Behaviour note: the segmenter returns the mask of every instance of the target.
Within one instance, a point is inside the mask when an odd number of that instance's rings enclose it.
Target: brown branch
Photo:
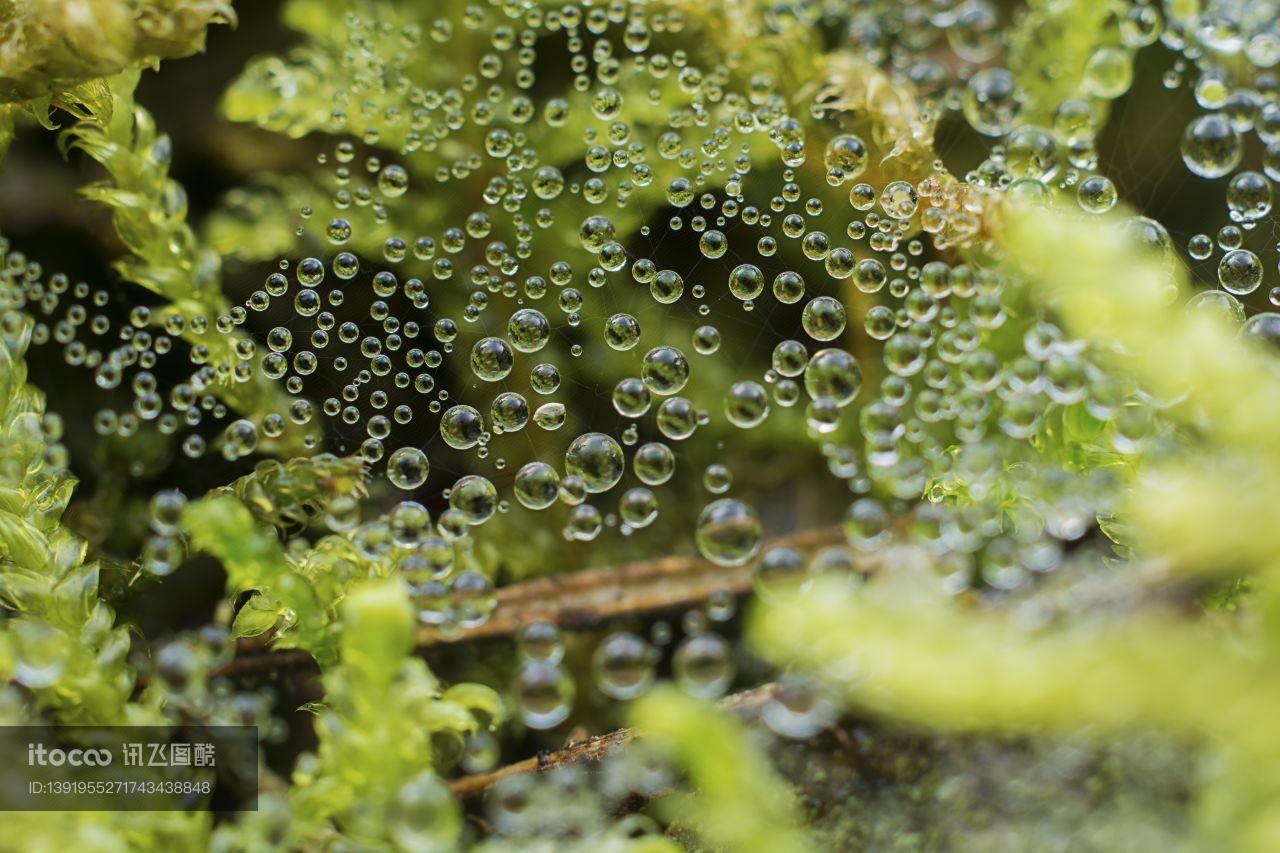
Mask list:
[[[569,743],[560,749],[548,752],[486,772],[461,777],[450,782],[451,792],[460,799],[471,799],[482,795],[493,785],[507,778],[538,772],[543,772],[563,766],[597,762],[619,751],[641,734],[634,730],[624,728],[576,742]],[[767,684],[724,697],[718,704],[721,709],[741,717],[752,717],[775,693],[775,685]]]
[[[703,602],[715,592],[743,596],[751,589],[753,566],[723,567],[694,556],[669,556],[641,562],[581,571],[566,575],[528,581],[497,590],[496,607],[486,623],[450,634],[431,629],[420,630],[415,643],[418,650],[513,636],[527,623],[543,619],[566,629],[588,629],[622,618],[651,616],[683,610]],[[214,674],[238,678],[310,665],[310,655],[298,650],[243,653]],[[806,554],[843,540],[839,528],[822,528],[771,540],[767,546],[790,546]]]
[[[525,582],[496,591],[497,606],[487,622],[457,634],[444,635],[427,628],[418,635],[418,647],[438,646],[496,637],[514,636],[524,624],[543,619],[566,629],[588,629],[610,620],[678,611],[700,603],[716,592],[743,596],[751,589],[753,568],[750,564],[734,567],[721,567],[699,557],[669,556],[647,561],[584,571]],[[770,545],[788,545],[806,553],[839,540],[839,530],[823,528],[773,540]]]
[[[559,750],[541,753],[533,757],[498,768],[492,771],[464,776],[452,781],[449,786],[453,794],[460,799],[468,799],[480,796],[493,785],[507,778],[537,772],[542,772],[559,767],[586,762],[596,762],[620,750],[636,736],[633,730],[624,728],[576,742],[569,743]]]

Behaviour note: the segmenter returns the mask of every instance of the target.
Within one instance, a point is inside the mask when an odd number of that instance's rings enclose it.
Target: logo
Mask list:
[[[75,748],[68,750],[57,748],[49,749],[42,743],[28,744],[28,766],[108,766],[112,764],[113,757],[109,749],[85,749]]]

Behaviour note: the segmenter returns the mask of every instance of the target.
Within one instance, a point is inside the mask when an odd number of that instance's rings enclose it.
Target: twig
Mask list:
[[[682,610],[705,600],[714,593],[744,595],[751,589],[753,566],[721,567],[699,557],[667,556],[648,561],[584,571],[534,580],[502,588],[496,594],[497,606],[485,623],[457,634],[443,634],[427,628],[418,635],[418,647],[446,645],[488,638],[512,636],[531,621],[545,620],[567,629],[590,629],[610,620]],[[839,530],[822,528],[774,540],[770,545],[787,545],[806,553],[838,540]]]
[[[473,798],[481,795],[493,785],[506,778],[537,772],[541,772],[568,765],[598,761],[620,750],[636,736],[633,730],[623,728],[578,742],[569,743],[559,750],[540,753],[533,757],[498,768],[492,771],[460,777],[450,783],[450,789],[455,796],[461,799]]]
[[[475,627],[447,633],[424,628],[415,639],[418,650],[514,636],[524,624],[542,619],[567,629],[590,629],[607,622],[630,617],[643,617],[683,610],[701,603],[715,593],[743,596],[751,589],[753,566],[721,567],[701,558],[668,556],[642,562],[582,571],[562,576],[532,580],[497,590],[496,607],[488,620]],[[270,673],[310,665],[311,657],[298,649],[269,652],[253,652],[240,655],[215,673],[223,677],[241,677]],[[772,540],[768,546],[790,546],[806,554],[842,540],[839,528],[822,528]]]
[[[583,763],[597,762],[621,750],[641,734],[634,730],[624,728],[576,742],[569,743],[560,749],[548,752],[486,772],[461,777],[449,783],[452,793],[460,799],[471,799],[482,795],[493,785],[504,779],[529,773],[544,772],[555,768]],[[721,709],[742,717],[753,717],[765,703],[775,695],[776,686],[772,683],[726,696],[718,704]]]

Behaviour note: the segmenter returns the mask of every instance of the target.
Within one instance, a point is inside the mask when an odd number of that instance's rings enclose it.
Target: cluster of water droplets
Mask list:
[[[537,513],[570,544],[645,535],[665,515],[687,535],[680,545],[654,534],[651,552],[693,549],[720,568],[749,571],[761,596],[781,582],[837,574],[857,584],[884,549],[905,544],[928,556],[947,588],[1013,589],[1058,566],[1111,508],[1116,486],[1105,465],[1086,473],[1045,451],[1065,434],[1118,457],[1146,452],[1165,438],[1157,400],[1104,368],[1092,351],[1020,299],[1006,272],[982,250],[1000,199],[1074,198],[1082,210],[1103,215],[1119,202],[1117,186],[1100,171],[1095,141],[1109,101],[1130,88],[1132,53],[1160,41],[1177,52],[1203,112],[1188,125],[1181,155],[1195,176],[1225,181],[1231,225],[1187,242],[1190,259],[1216,262],[1220,289],[1199,294],[1197,304],[1238,319],[1250,333],[1280,343],[1280,316],[1247,314],[1240,300],[1264,285],[1265,265],[1244,241],[1271,212],[1271,181],[1280,179],[1280,88],[1270,70],[1280,59],[1274,23],[1236,3],[1204,3],[1201,25],[1163,27],[1155,5],[1132,3],[1115,40],[1088,56],[1081,91],[1033,122],[1018,78],[995,60],[1000,12],[984,0],[876,5],[874,17],[834,2],[784,10],[809,25],[836,19],[910,101],[919,128],[957,120],[990,142],[984,160],[958,180],[939,162],[914,163],[886,130],[827,98],[799,104],[783,69],[663,47],[690,24],[685,12],[626,2],[583,8],[498,3],[401,33],[354,18],[352,45],[393,45],[376,75],[356,74],[334,103],[328,129],[346,137],[317,158],[315,182],[297,215],[298,253],[268,265],[227,310],[208,317],[183,304],[121,306],[109,290],[46,273],[23,255],[6,251],[2,285],[5,324],[34,316],[33,341],[87,372],[104,400],[93,422],[98,435],[128,437],[150,428],[173,439],[186,457],[235,464],[279,451],[357,454],[376,478],[380,507],[349,494],[327,502],[318,541],[294,540],[311,571],[397,573],[410,585],[421,623],[446,635],[483,625],[495,608],[494,579],[476,555],[485,525],[506,514]],[[732,597],[671,627],[607,633],[589,654],[596,692],[615,701],[640,696],[666,668],[688,693],[714,699],[732,686],[738,661],[719,624],[733,616]],[[844,500],[823,519],[840,521],[841,537],[816,550],[767,541],[769,490],[733,442],[818,458]],[[579,691],[565,663],[565,640],[549,621],[523,627],[512,689],[526,725],[546,729],[569,720]],[[186,558],[177,522],[186,498],[166,490],[155,495],[141,565],[161,577]],[[445,50],[461,39],[475,68],[435,83],[407,77],[415,50]],[[829,711],[800,687],[774,716],[783,730],[802,732]],[[1133,216],[1125,227],[1171,260],[1174,241],[1157,221]],[[360,106],[385,78],[402,85],[405,109],[393,113]],[[550,97],[536,87],[540,56],[568,67],[568,84]],[[1245,169],[1250,134],[1265,148],[1255,170]],[[943,44],[957,61],[947,66],[925,50]],[[472,764],[492,759],[492,744],[475,743]],[[264,382],[280,396],[248,393]]]
[[[667,621],[654,622],[647,631],[616,630],[605,633],[594,645],[590,657],[591,689],[596,696],[619,701],[632,700],[646,693],[662,672],[667,672],[678,687],[693,696],[711,700],[723,696],[733,684],[738,665],[738,653],[722,631],[737,614],[737,601],[731,594],[715,594],[703,607],[685,612],[678,631]],[[579,700],[578,685],[565,664],[566,642],[562,633],[551,621],[532,621],[522,627],[517,637],[519,664],[511,689],[524,724],[534,729],[550,729],[568,720]]]

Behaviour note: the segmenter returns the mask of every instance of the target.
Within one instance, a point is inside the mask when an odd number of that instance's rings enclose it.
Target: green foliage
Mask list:
[[[297,531],[305,528],[340,499],[348,501],[361,497],[365,490],[364,462],[357,457],[337,457],[331,454],[318,454],[312,457],[292,458],[285,462],[263,459],[252,473],[238,479],[223,489],[247,506],[258,523],[271,525],[283,532]]]
[[[1109,349],[1118,368],[1133,375],[1159,400],[1169,401],[1167,415],[1193,428],[1201,438],[1176,455],[1145,466],[1123,513],[1149,552],[1173,559],[1180,571],[1189,573],[1260,572],[1268,575],[1275,571],[1276,542],[1264,531],[1242,529],[1229,519],[1252,516],[1271,504],[1280,463],[1273,445],[1266,440],[1266,425],[1280,414],[1280,386],[1271,365],[1272,357],[1254,339],[1238,336],[1220,315],[1210,310],[1188,310],[1179,299],[1186,274],[1168,252],[1135,246],[1131,231],[1079,220],[1069,214],[1032,211],[1013,214],[1004,240],[1008,262],[1023,274],[1077,333]],[[1075,259],[1068,268],[1042,248],[1049,233]]]
[[[230,4],[219,0],[98,0],[70,3],[59,0],[11,0],[0,7],[0,41],[6,46],[0,57],[0,156],[9,148],[16,120],[27,115],[46,127],[53,128],[49,113],[56,107],[80,118],[109,115],[112,105],[104,79],[130,69],[154,64],[163,58],[186,56],[203,49],[207,27],[215,23],[235,23],[235,15]]]
[[[420,45],[409,29],[411,14],[395,4],[370,0],[342,0],[335,4],[293,0],[285,5],[283,20],[292,28],[308,36],[305,42],[286,57],[268,56],[255,59],[225,95],[223,107],[230,119],[256,122],[266,129],[296,137],[320,130],[341,129],[361,137],[371,134],[378,142],[394,149],[406,144],[405,115],[397,116],[400,96],[394,85],[408,70],[424,71],[431,62],[425,53],[413,50]],[[334,102],[351,104],[356,109],[335,114]]]
[[[289,793],[277,802],[272,794],[257,820],[225,829],[215,843],[229,850],[264,842],[254,833],[278,833],[271,843],[292,848],[324,843],[340,831],[349,843],[372,849],[449,850],[458,843],[464,825],[458,807],[432,768],[442,766],[443,756],[459,751],[464,736],[493,728],[503,721],[502,702],[495,693],[478,685],[460,685],[443,690],[422,661],[411,657],[413,614],[403,586],[393,581],[369,583],[352,592],[343,606],[342,661],[325,675],[326,700],[317,712],[318,750],[300,758]]]
[[[920,770],[919,753],[1006,757],[1015,736],[1033,757],[1085,736],[1114,758],[1127,738],[1154,733],[1198,768],[1161,792],[1194,790],[1192,848],[1270,850],[1280,832],[1280,740],[1268,719],[1280,698],[1280,535],[1268,521],[1279,503],[1280,315],[1259,308],[1267,266],[1258,255],[1280,166],[1275,4],[1066,0],[870,2],[411,3],[404,0],[285,0],[286,48],[251,60],[220,95],[223,122],[200,123],[246,186],[183,189],[163,112],[138,103],[143,69],[202,49],[207,25],[235,20],[217,0],[0,0],[0,147],[31,117],[100,175],[81,194],[110,212],[121,292],[51,273],[3,243],[0,321],[0,723],[252,723],[266,746],[258,812],[17,818],[37,849],[391,850],[815,850],[831,840],[803,820],[872,846],[1001,847],[1005,826],[983,836],[982,817],[1025,804],[1012,778],[980,809],[984,775],[942,781]],[[1192,296],[1169,226],[1112,210],[1121,192],[1102,172],[1132,153],[1102,132],[1117,98],[1143,122],[1152,98],[1134,79],[1147,48],[1172,53],[1166,88],[1194,80],[1195,110],[1181,137],[1182,162],[1201,179],[1224,178],[1228,227],[1188,241],[1187,257],[1218,261],[1218,289]],[[1078,759],[1057,753],[1039,767],[1059,785],[1084,777],[1087,791],[1020,843],[1058,845],[1081,800],[1105,798],[1086,837],[1157,846],[1184,813],[1127,837],[1124,827],[1150,819],[1099,771],[1058,772]],[[561,747],[564,762],[608,742],[636,742],[597,766],[462,780],[490,791],[485,803],[454,795],[449,779]],[[65,426],[27,379],[29,350],[43,345],[40,383],[74,415]],[[975,813],[919,831],[910,814],[934,803]],[[713,699],[776,679],[758,713]],[[68,469],[108,456],[118,462],[79,491]],[[578,724],[599,733],[627,719],[636,731],[578,744]],[[807,775],[780,745],[808,754],[837,743]],[[740,627],[733,595],[757,596]],[[814,547],[767,541],[790,530]]]
[[[204,49],[206,28],[213,23],[234,23],[235,16],[230,4],[205,0],[95,0],[77,5],[46,0],[13,0],[0,11],[0,36],[6,44],[5,63],[0,68],[4,100],[25,100],[45,95],[79,79],[107,77],[132,66],[150,63],[162,58],[186,56]]]
[[[1133,51],[1121,43],[1114,20],[1128,12],[1130,4],[1123,2],[1099,2],[1095,0],[1033,0],[1020,13],[1010,33],[1009,66],[1021,88],[1025,99],[1020,111],[1019,122],[1049,128],[1065,101],[1083,105],[1090,110],[1105,111],[1109,100],[1127,89],[1132,73]]]
[[[726,714],[668,687],[655,690],[638,701],[632,709],[632,721],[644,734],[646,743],[672,758],[677,766],[687,772],[697,794],[663,803],[669,817],[679,822],[689,821],[709,842],[725,849],[746,850],[804,851],[813,849],[799,827],[799,818],[786,786],[775,774],[743,725]]]
[[[172,143],[157,131],[153,117],[133,100],[139,74],[135,70],[103,82],[111,101],[84,104],[85,114],[59,137],[65,149],[82,151],[106,167],[110,179],[83,188],[84,195],[112,209],[115,230],[131,254],[114,265],[120,276],[165,298],[169,304],[155,315],[156,324],[184,339],[201,353],[200,362],[211,367],[209,376],[196,380],[241,413],[259,418],[287,407],[287,397],[258,370],[254,370],[254,346],[241,334],[230,333],[228,313],[230,306],[220,287],[221,260],[217,253],[202,245],[188,224],[185,189],[168,177]],[[281,452],[304,453],[301,431],[290,423],[275,443]],[[210,328],[210,317],[229,325],[225,328]]]
[[[319,596],[308,579],[296,572],[287,560],[273,529],[260,526],[244,504],[228,495],[206,498],[190,505],[183,511],[182,522],[194,548],[216,555],[227,570],[227,590],[234,597],[247,593],[255,594],[239,613],[234,626],[235,636],[254,636],[271,631],[274,643],[287,647],[300,647],[312,653],[322,665],[331,661],[336,653],[326,602]]]
[[[1120,620],[1084,615],[1061,627],[1000,612],[965,609],[937,597],[903,571],[900,580],[859,592],[837,583],[821,584],[761,609],[754,633],[757,647],[779,662],[797,663],[835,681],[860,706],[935,727],[1024,732],[1088,730],[1099,736],[1155,726],[1213,750],[1221,766],[1207,770],[1197,806],[1206,847],[1268,850],[1280,817],[1280,744],[1266,710],[1280,699],[1273,673],[1280,637],[1275,630],[1275,547],[1265,532],[1240,530],[1230,519],[1262,515],[1275,499],[1276,453],[1261,440],[1280,394],[1280,387],[1263,351],[1233,335],[1218,314],[1190,311],[1169,296],[1183,274],[1167,255],[1136,243],[1132,231],[1072,214],[1033,208],[1010,210],[1002,237],[1006,262],[1082,336],[1093,340],[1155,394],[1176,401],[1168,411],[1194,423],[1204,438],[1143,467],[1125,501],[1126,526],[1144,557],[1168,562],[1145,570],[1158,583],[1173,586],[1194,575],[1256,571],[1260,587],[1253,597],[1254,616],[1241,631],[1208,614],[1188,618],[1161,611],[1124,614]]]
[[[65,458],[56,444],[58,421],[46,415],[43,395],[27,384],[24,358],[32,328],[16,314],[6,313],[0,350],[0,574],[0,597],[11,613],[0,636],[0,678],[21,684],[35,695],[38,706],[66,723],[122,723],[146,718],[147,711],[126,705],[134,680],[124,661],[130,647],[127,632],[116,625],[113,610],[98,597],[98,564],[85,561],[86,543],[60,521],[76,481],[65,471]]]

